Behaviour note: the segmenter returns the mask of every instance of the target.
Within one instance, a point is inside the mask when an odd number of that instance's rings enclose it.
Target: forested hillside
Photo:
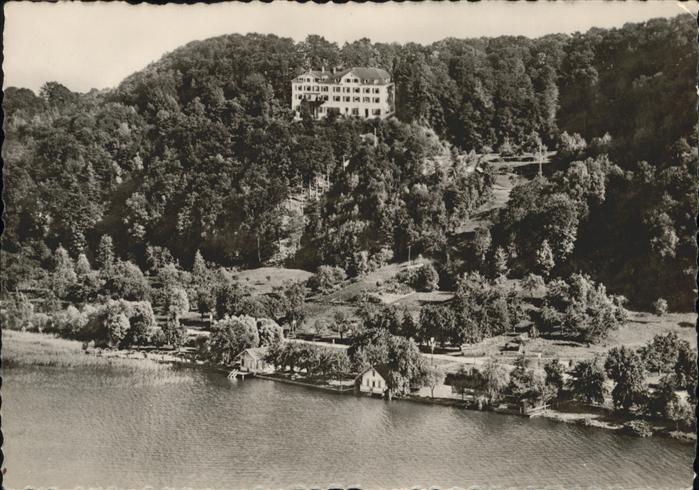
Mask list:
[[[23,88],[8,88],[4,94],[6,140],[3,149],[6,211],[2,248],[4,288],[12,290],[52,266],[52,251],[62,244],[73,258],[84,252],[92,261],[103,234],[112,236],[117,255],[145,266],[146,258],[168,250],[184,266],[190,266],[197,249],[212,263],[250,267],[272,262],[312,269],[322,264],[342,266],[351,276],[361,274],[374,265],[420,253],[434,257],[452,277],[467,270],[488,271],[496,258],[520,275],[541,267],[541,249],[551,254],[541,274],[588,273],[641,308],[664,296],[675,309],[691,309],[695,258],[694,232],[697,160],[695,89],[697,54],[695,21],[689,15],[572,35],[550,35],[535,40],[519,37],[446,39],[427,46],[372,43],[365,38],[340,47],[314,35],[299,43],[271,35],[232,35],[189,43],[129,77],[114,89],[77,94],[52,81],[37,94]],[[290,109],[290,80],[305,67],[378,66],[389,70],[396,84],[397,119],[383,121],[339,119],[294,121]],[[539,148],[539,141],[558,154],[546,175],[514,189],[510,203],[493,222],[492,245],[482,253],[483,260],[451,265],[448,242],[462,222],[490,197],[494,173],[480,156],[494,151],[506,154]],[[319,198],[307,191],[320,185]]]

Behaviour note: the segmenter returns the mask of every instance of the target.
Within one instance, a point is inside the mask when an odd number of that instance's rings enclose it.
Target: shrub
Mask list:
[[[30,284],[41,280],[46,277],[46,271],[41,268],[38,260],[31,259],[24,253],[9,253],[3,249],[0,252],[0,271],[2,271],[2,280],[0,280],[0,293],[5,294],[18,289],[24,284]]]
[[[145,253],[146,259],[146,264],[149,271],[157,271],[163,267],[170,264],[175,264],[176,262],[171,253],[167,248],[158,246],[148,246]]]
[[[544,279],[540,276],[532,273],[530,273],[526,276],[525,276],[521,283],[522,288],[528,292],[531,296],[535,292],[545,287]]]
[[[509,139],[510,138],[505,138],[501,144],[498,149],[499,154],[503,157],[511,157],[515,155],[516,149]]]
[[[224,279],[214,287],[214,299],[216,318],[220,319],[227,315],[234,315],[238,314],[240,308],[240,304],[246,293],[246,292],[241,286],[226,279]]]
[[[347,269],[350,274],[354,276],[362,276],[368,273],[372,270],[369,253],[367,250],[361,250],[361,251],[354,253],[348,265]]]
[[[596,155],[604,154],[610,152],[612,147],[612,138],[609,133],[605,133],[602,137],[593,137],[589,145],[590,150],[591,154]]]
[[[25,295],[21,293],[17,293],[10,298],[4,312],[2,312],[0,317],[3,327],[12,330],[22,330],[31,329],[32,325],[32,320],[34,313],[34,307]]]
[[[320,336],[324,336],[328,334],[330,330],[330,323],[327,319],[321,318],[317,318],[313,323],[313,331],[316,335]]]
[[[435,268],[430,264],[425,264],[416,271],[415,284],[416,289],[423,291],[433,291],[438,289],[439,281],[439,276]]]
[[[188,312],[190,308],[188,297],[186,291],[181,287],[171,287],[166,292],[166,309],[169,315],[179,318]]]
[[[96,315],[99,309],[91,305],[86,305],[79,311],[75,306],[71,305],[64,310],[52,314],[53,320],[47,328],[48,332],[55,333],[64,338],[84,340],[93,340],[90,336],[85,333],[86,328],[90,319]]]
[[[93,302],[97,300],[99,293],[103,286],[103,282],[98,272],[94,271],[89,271],[80,275],[79,274],[77,281],[68,286],[66,290],[66,299],[74,303],[82,303]]]
[[[123,299],[133,301],[140,301],[148,299],[150,294],[150,288],[141,270],[133,263],[126,261],[125,262],[119,261],[109,271],[105,273],[106,277],[104,288],[105,293],[114,299]]]
[[[62,329],[62,335],[85,341],[94,341],[97,346],[101,346],[124,349],[136,344],[146,344],[149,340],[149,336],[156,324],[155,317],[149,302],[131,302],[123,300],[110,300],[105,304],[96,308],[89,306],[85,306],[82,312],[69,308],[61,315],[57,317],[56,328]],[[67,324],[74,321],[79,327]]]
[[[127,334],[130,327],[129,321],[127,317],[124,313],[121,313],[110,311],[107,315],[105,322],[107,337],[107,342],[110,347],[118,347],[123,339]]]
[[[189,272],[179,269],[175,264],[169,263],[157,270],[157,280],[163,290],[166,290],[182,286],[191,282],[191,275]]]
[[[39,333],[46,331],[49,327],[50,329],[51,321],[50,316],[45,313],[41,312],[38,312],[33,315],[31,323],[31,330],[41,332]]]
[[[680,350],[689,348],[689,344],[685,341],[680,339],[675,332],[670,332],[665,335],[657,334],[643,346],[637,349],[637,353],[643,362],[646,369],[651,372],[669,372],[673,370],[679,356]]]
[[[597,403],[603,403],[606,392],[606,388],[605,384],[606,378],[605,372],[599,364],[594,360],[585,360],[578,363],[571,373],[572,379],[568,382],[574,398],[583,400],[588,403],[596,402]]]
[[[380,251],[372,255],[369,260],[369,270],[375,270],[382,267],[387,264],[392,260],[394,256],[393,251],[389,248],[382,248]]]
[[[668,304],[666,300],[662,298],[658,298],[652,305],[654,313],[659,316],[663,316],[667,314],[668,310]]]
[[[62,337],[69,338],[78,338],[80,333],[87,323],[87,316],[83,315],[74,305],[70,305],[67,309],[54,313],[51,324],[47,326],[46,332],[55,333]]]
[[[416,270],[413,268],[408,268],[397,273],[394,278],[397,282],[413,287],[415,280]]]
[[[346,274],[343,268],[324,265],[318,268],[316,274],[309,278],[307,284],[309,288],[316,292],[327,293],[331,291],[333,287],[346,279]]]
[[[210,286],[205,286],[197,289],[196,292],[196,297],[197,309],[202,317],[206,314],[214,311],[216,307],[216,298],[214,292]]]
[[[563,161],[571,161],[582,157],[583,153],[587,148],[587,144],[584,138],[578,133],[571,135],[564,131],[559,137],[558,146],[558,157]]]
[[[424,264],[417,268],[410,268],[399,272],[396,276],[396,280],[401,283],[408,285],[413,288],[420,291],[432,291],[438,289],[439,276],[435,268],[430,264]]]
[[[264,301],[264,297],[246,296],[240,300],[236,313],[239,315],[245,315],[257,318],[267,317],[271,316],[269,313],[266,302]]]
[[[184,344],[187,337],[187,329],[181,324],[176,316],[171,315],[167,320],[161,331],[165,342],[161,345],[167,344],[178,350]]]
[[[162,329],[156,329],[151,336],[150,341],[154,346],[158,347],[162,347],[167,345],[168,341],[167,337],[165,333]]]
[[[652,436],[653,432],[651,427],[649,423],[643,420],[636,419],[625,423],[622,428],[623,432],[632,435],[640,437],[647,437]]]
[[[481,262],[485,261],[486,255],[490,248],[492,243],[492,238],[491,233],[489,228],[480,227],[475,230],[475,235],[472,243],[475,253],[481,261]]]
[[[151,304],[147,301],[134,302],[127,305],[126,313],[129,319],[130,328],[126,335],[122,341],[122,347],[129,347],[133,345],[140,345],[148,343],[150,331],[156,326],[156,319]]]
[[[647,392],[644,367],[643,363],[637,353],[625,346],[612,348],[608,353],[604,366],[608,377],[616,383],[612,393],[614,404],[616,408],[628,411],[635,405],[641,406],[645,404]]]
[[[409,285],[399,281],[395,278],[393,279],[381,284],[377,280],[377,287],[380,287],[381,291],[385,293],[394,294],[399,294],[403,295],[413,293],[413,288],[409,286]]]
[[[65,298],[69,288],[77,281],[77,276],[75,272],[75,266],[67,251],[61,245],[54,251],[53,259],[54,268],[50,278],[50,288],[55,295],[60,298]]]
[[[536,131],[532,131],[527,137],[522,145],[522,150],[535,154],[541,150],[542,148],[545,152],[545,148],[539,135]]]
[[[282,328],[273,320],[266,318],[262,318],[257,321],[257,325],[259,340],[259,344],[262,346],[268,346],[282,341],[284,337]]]

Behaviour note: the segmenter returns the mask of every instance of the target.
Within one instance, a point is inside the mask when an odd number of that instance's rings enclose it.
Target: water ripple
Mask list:
[[[360,485],[364,488],[404,488],[412,486],[562,487],[675,488],[691,486],[692,447],[672,440],[633,438],[598,429],[444,407],[344,396],[259,380],[230,382],[220,375],[185,370],[132,377],[116,370],[65,371],[43,368],[5,371],[3,387],[3,422],[8,487],[23,487],[27,485],[68,487],[83,486],[230,488],[313,486],[318,487]]]

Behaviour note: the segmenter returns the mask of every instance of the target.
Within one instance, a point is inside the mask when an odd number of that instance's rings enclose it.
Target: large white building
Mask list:
[[[391,81],[390,76],[385,70],[377,68],[353,67],[338,72],[322,70],[318,71],[310,70],[300,75],[292,81],[292,108],[300,118],[302,108],[306,109],[316,118],[322,118],[332,111],[342,115],[366,118],[385,118],[395,113],[395,104],[394,85]]]

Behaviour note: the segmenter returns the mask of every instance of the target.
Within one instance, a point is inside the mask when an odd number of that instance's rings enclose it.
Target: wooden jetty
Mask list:
[[[246,376],[254,376],[254,372],[245,371],[241,371],[237,369],[233,369],[227,375],[228,379],[237,379],[239,378],[244,380]]]

